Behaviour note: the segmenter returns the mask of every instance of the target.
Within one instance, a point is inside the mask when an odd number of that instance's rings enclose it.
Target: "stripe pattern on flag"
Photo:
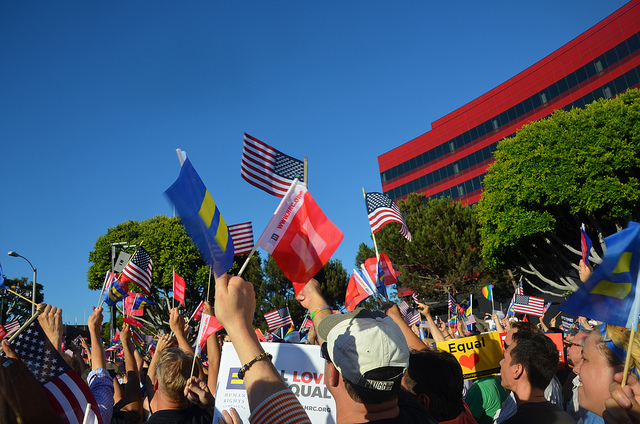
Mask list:
[[[412,241],[411,235],[400,210],[396,203],[394,202],[384,194],[375,192],[365,194],[368,217],[373,233],[377,232],[388,223],[395,222],[402,224],[399,231],[407,240]]]
[[[263,142],[245,133],[244,136],[244,143],[241,167],[241,174],[244,179],[251,184],[275,196],[282,198],[286,193],[295,178],[304,182],[304,162],[284,154]]]
[[[229,225],[228,228],[234,244],[235,255],[250,253],[253,248],[254,244],[252,225],[251,221],[243,223],[233,225]]]
[[[285,325],[294,325],[290,315],[289,310],[287,306],[284,307],[265,314],[264,316],[267,322],[270,332],[274,331],[281,327]]]
[[[519,313],[528,314],[537,316],[541,316],[544,312],[544,299],[532,296],[528,296],[516,294],[514,303],[513,308],[514,312]]]
[[[55,412],[68,423],[82,423],[86,406],[90,402],[92,409],[102,424],[102,417],[94,397],[87,385],[78,374],[73,371],[52,345],[45,335],[37,320],[35,320],[19,335],[13,346],[16,352],[20,357],[25,359],[25,364],[38,381],[42,384],[48,399]]]
[[[150,289],[152,272],[152,259],[148,252],[142,247],[138,247],[135,253],[123,270],[122,274],[125,278],[141,287],[147,295],[150,293]]]

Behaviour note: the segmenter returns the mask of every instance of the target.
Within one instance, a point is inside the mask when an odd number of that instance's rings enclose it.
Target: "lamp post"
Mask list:
[[[36,298],[36,284],[37,270],[26,257],[20,255],[14,251],[10,251],[9,250],[8,255],[14,257],[20,257],[26,260],[31,267],[33,271],[32,294],[32,316],[35,315],[36,307],[35,308]]]

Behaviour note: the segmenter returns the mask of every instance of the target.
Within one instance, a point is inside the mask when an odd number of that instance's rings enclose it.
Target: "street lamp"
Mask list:
[[[35,309],[36,299],[36,282],[37,270],[26,257],[20,255],[14,251],[10,251],[9,250],[8,255],[14,257],[20,257],[26,260],[31,267],[33,271],[32,294],[32,316],[35,315],[36,307]]]

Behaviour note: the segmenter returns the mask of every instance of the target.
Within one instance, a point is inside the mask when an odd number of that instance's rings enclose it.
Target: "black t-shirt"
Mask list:
[[[398,399],[398,405],[400,409],[400,412],[398,416],[394,418],[384,419],[371,422],[367,424],[391,424],[395,423],[418,424],[438,424],[436,420],[431,415],[416,398],[404,390],[401,390]]]
[[[206,411],[194,405],[186,408],[174,410],[161,410],[153,413],[146,423],[154,424],[211,424],[214,418]]]
[[[504,424],[575,424],[575,420],[566,412],[559,407],[547,401],[543,402],[528,402],[518,405],[517,412],[503,423]]]

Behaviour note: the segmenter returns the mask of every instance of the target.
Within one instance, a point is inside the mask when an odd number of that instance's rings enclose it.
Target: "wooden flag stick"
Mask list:
[[[207,296],[206,301],[209,302],[209,298],[211,282],[212,271],[212,267],[210,265],[209,270],[209,275],[207,291]]]
[[[37,306],[37,303],[36,303],[22,295],[14,291],[7,287],[5,289],[11,293],[23,299],[32,304]]]
[[[19,335],[22,331],[36,319],[37,319],[40,314],[44,311],[45,307],[40,307],[42,308],[37,309],[35,314],[26,321],[10,338],[8,343],[12,343]]]
[[[635,331],[632,327],[630,330],[630,335],[627,349],[624,369],[623,374],[623,378],[621,383],[621,387],[625,387],[630,366],[630,362],[632,355],[632,350],[635,332]]]
[[[196,355],[194,355],[194,357],[192,365],[190,377],[192,377],[194,374],[195,365],[196,361]]]
[[[379,258],[379,253],[376,241],[375,236],[373,232],[373,227],[372,229],[370,225],[370,228],[374,244],[375,251],[376,253],[376,257]],[[366,201],[366,193],[364,187],[362,187],[363,196],[365,200],[365,208],[367,208]]]
[[[558,314],[553,318],[555,319],[563,312],[558,312]]]
[[[304,159],[303,172],[304,180],[304,184],[305,188],[308,188],[308,175],[307,171],[308,167],[307,156],[305,156]]]

